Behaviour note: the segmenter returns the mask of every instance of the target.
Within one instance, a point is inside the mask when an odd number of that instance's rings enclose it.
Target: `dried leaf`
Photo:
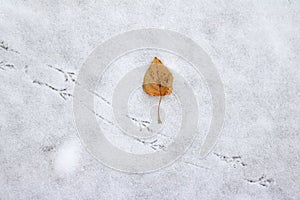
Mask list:
[[[172,93],[172,88],[173,76],[172,74],[164,64],[156,57],[155,57],[147,71],[144,77],[143,88],[146,93],[152,96],[160,96],[158,110],[158,123],[162,123],[161,119],[160,118],[160,105],[162,100],[162,96],[168,95]]]

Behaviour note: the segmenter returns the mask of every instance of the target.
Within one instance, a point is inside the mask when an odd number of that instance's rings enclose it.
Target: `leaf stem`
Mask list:
[[[161,124],[162,124],[162,122],[160,116],[160,107],[162,99],[162,96],[160,96],[158,108],[158,123]]]

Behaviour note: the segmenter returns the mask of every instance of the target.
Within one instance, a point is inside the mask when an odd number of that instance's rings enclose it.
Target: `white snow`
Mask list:
[[[68,141],[67,141],[58,149],[54,162],[54,168],[56,172],[60,175],[65,175],[74,173],[79,166],[79,163],[81,155],[81,147],[79,141],[72,139]]]

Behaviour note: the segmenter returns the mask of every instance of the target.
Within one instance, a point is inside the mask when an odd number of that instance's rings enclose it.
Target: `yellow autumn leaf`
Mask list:
[[[158,123],[162,123],[161,119],[160,118],[160,105],[162,100],[162,96],[165,96],[171,94],[172,92],[173,75],[172,74],[164,64],[156,57],[155,57],[152,62],[146,73],[144,77],[143,88],[146,93],[152,96],[160,96],[158,108]]]

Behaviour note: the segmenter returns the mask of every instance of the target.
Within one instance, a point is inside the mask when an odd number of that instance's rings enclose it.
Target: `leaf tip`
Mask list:
[[[162,64],[162,61],[156,57],[155,56],[152,62],[152,64]]]

